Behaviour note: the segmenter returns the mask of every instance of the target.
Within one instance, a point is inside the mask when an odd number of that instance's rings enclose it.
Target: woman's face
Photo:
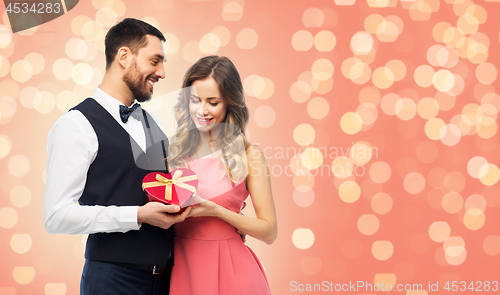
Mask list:
[[[212,123],[223,123],[226,115],[227,109],[226,105],[222,99],[217,82],[211,77],[202,80],[198,80],[192,83],[193,88],[189,100],[189,109],[191,117],[199,131],[208,132],[208,123],[213,127]]]

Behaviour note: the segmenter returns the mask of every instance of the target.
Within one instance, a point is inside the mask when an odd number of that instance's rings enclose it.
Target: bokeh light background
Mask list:
[[[498,120],[500,102],[498,77],[500,42],[498,19],[500,0],[422,0],[412,1],[378,0],[256,1],[242,0],[210,1],[152,0],[142,1],[94,0],[81,2],[65,15],[39,27],[15,34],[11,34],[7,13],[1,12],[0,35],[0,294],[78,294],[86,236],[47,235],[42,222],[47,134],[54,122],[70,108],[90,95],[103,76],[105,63],[103,39],[108,28],[125,17],[136,17],[157,26],[168,39],[166,78],[155,86],[155,97],[179,89],[185,71],[200,57],[211,54],[227,55],[236,65],[241,75],[251,116],[248,128],[249,138],[265,150],[272,175],[273,189],[279,221],[279,237],[271,247],[251,238],[247,243],[258,255],[265,268],[273,294],[291,294],[290,281],[304,284],[358,281],[412,284],[440,281],[440,291],[447,281],[500,281],[500,206]],[[154,112],[158,104],[154,100],[144,106]],[[431,292],[398,292],[417,295]],[[252,215],[251,203],[244,212]],[[359,294],[377,294],[360,290]]]

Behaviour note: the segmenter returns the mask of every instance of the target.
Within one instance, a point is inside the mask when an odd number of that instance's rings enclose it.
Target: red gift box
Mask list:
[[[196,190],[198,183],[198,178],[194,171],[186,168],[179,168],[173,170],[168,174],[157,172],[149,173],[144,177],[142,187],[150,201],[163,202],[161,203],[177,205],[183,208],[188,205],[185,205],[192,195]]]

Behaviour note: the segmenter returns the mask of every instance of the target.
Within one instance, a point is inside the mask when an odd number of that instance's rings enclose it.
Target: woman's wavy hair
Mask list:
[[[195,154],[201,142],[199,132],[190,115],[189,106],[191,86],[196,81],[211,77],[217,82],[222,101],[226,106],[226,116],[223,123],[221,132],[222,138],[217,143],[222,152],[222,159],[226,166],[226,171],[233,182],[238,182],[241,178],[246,176],[246,162],[243,163],[242,155],[250,145],[245,136],[245,128],[249,118],[249,113],[246,105],[240,76],[235,66],[226,56],[206,56],[197,61],[185,74],[181,94],[174,108],[174,114],[178,127],[176,134],[172,139],[169,148],[169,154],[167,160],[169,169],[186,166],[186,159]],[[240,135],[243,140],[236,140]]]

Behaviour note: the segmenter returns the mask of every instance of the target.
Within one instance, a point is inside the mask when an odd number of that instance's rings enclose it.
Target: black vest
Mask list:
[[[96,133],[98,141],[98,154],[88,170],[86,184],[82,195],[79,201],[80,205],[125,206],[142,206],[148,201],[142,189],[142,180],[147,173],[154,171],[166,172],[167,168],[164,161],[168,148],[168,139],[147,112],[142,112],[144,116],[142,121],[146,136],[148,147],[145,154],[137,144],[122,127],[98,102],[91,98],[88,98],[73,109],[80,111],[88,120]],[[131,230],[125,233],[102,233],[90,234],[87,240],[85,255],[85,259],[102,261],[165,266],[173,248],[173,234],[172,227],[166,230],[143,223],[140,230]],[[134,120],[131,116],[130,120]]]

